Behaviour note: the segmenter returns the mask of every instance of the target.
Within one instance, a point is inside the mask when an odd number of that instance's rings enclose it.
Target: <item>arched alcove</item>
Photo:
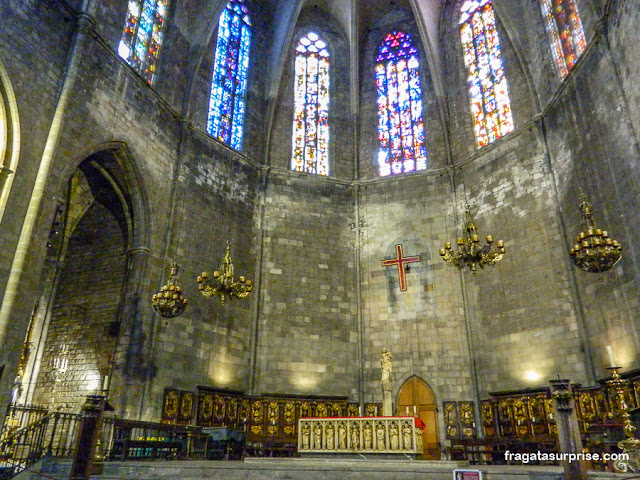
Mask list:
[[[57,258],[55,275],[49,277],[51,296],[47,306],[47,313],[37,349],[38,353],[37,365],[27,382],[31,386],[27,396],[36,404],[68,410],[77,410],[86,395],[101,392],[106,386],[105,379],[111,370],[119,335],[122,309],[128,269],[128,255],[132,238],[132,211],[127,190],[123,183],[124,174],[109,153],[101,152],[90,156],[73,172],[67,186],[65,203],[61,205],[59,236],[50,238],[48,256]]]
[[[416,376],[412,376],[403,384],[398,393],[396,404],[396,415],[401,416],[407,416],[412,415],[420,418],[425,425],[423,433],[423,459],[434,460],[440,460],[440,455],[438,429],[437,407],[435,395],[426,382]]]

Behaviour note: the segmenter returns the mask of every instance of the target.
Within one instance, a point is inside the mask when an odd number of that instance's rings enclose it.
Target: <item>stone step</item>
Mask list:
[[[563,473],[561,467],[545,466],[468,466],[463,463],[439,461],[355,459],[343,460],[332,458],[309,459],[305,458],[248,458],[243,461],[171,461],[161,460],[149,461],[105,462],[103,475],[92,477],[99,480],[242,480],[452,480],[454,469],[481,470],[483,480],[559,480]],[[71,461],[50,459],[42,464],[41,472],[43,476],[33,473],[28,477],[22,476],[23,480],[41,480],[46,477],[50,480],[68,479],[71,468]],[[608,472],[590,472],[589,480],[602,480],[623,479],[629,476]]]

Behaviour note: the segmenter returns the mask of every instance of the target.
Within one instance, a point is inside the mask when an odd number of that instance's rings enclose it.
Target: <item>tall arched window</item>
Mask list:
[[[297,171],[325,175],[329,174],[328,144],[329,140],[328,112],[329,104],[329,52],[326,44],[315,32],[310,32],[301,38],[297,44],[295,58],[295,78],[293,135],[291,169]]]
[[[207,129],[211,135],[228,144],[235,149],[240,150],[242,144],[246,86],[249,60],[249,50],[251,39],[251,25],[247,7],[242,0],[230,0],[220,17],[218,27],[218,34],[214,65],[208,116]]]
[[[554,62],[560,77],[564,79],[575,64],[587,46],[583,28],[576,5],[574,0],[539,0],[545,21],[546,29],[549,35]]]
[[[500,46],[495,17],[490,0],[468,0],[463,3],[459,22],[464,59],[467,70],[469,91],[477,146],[482,147],[487,145],[513,130],[513,121],[511,111],[506,79],[500,51]]]
[[[150,84],[154,83],[157,76],[156,65],[163,39],[163,31],[168,3],[168,0],[129,0],[123,35],[118,47],[118,54]]]
[[[375,72],[378,101],[378,136],[379,140],[378,167],[380,176],[425,170],[427,165],[424,128],[422,113],[422,96],[418,69],[419,65],[417,50],[408,34],[397,31],[388,34],[380,46],[376,60]]]

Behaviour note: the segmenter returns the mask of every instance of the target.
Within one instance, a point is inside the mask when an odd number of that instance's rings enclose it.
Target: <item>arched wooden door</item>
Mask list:
[[[415,376],[408,379],[403,385],[399,391],[396,404],[397,408],[396,414],[399,416],[414,415],[420,418],[425,423],[426,427],[423,433],[423,443],[424,449],[422,458],[426,460],[440,460],[440,452],[438,434],[436,398],[428,385],[416,376]]]

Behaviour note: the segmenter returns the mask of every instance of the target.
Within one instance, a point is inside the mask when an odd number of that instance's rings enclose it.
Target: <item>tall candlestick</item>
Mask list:
[[[413,412],[415,418],[416,415],[416,406],[414,405],[413,408]]]
[[[406,410],[406,416],[409,416],[409,409],[407,405]]]
[[[617,367],[614,357],[612,347],[609,345],[607,345],[606,348],[609,360],[610,366],[611,367]]]

